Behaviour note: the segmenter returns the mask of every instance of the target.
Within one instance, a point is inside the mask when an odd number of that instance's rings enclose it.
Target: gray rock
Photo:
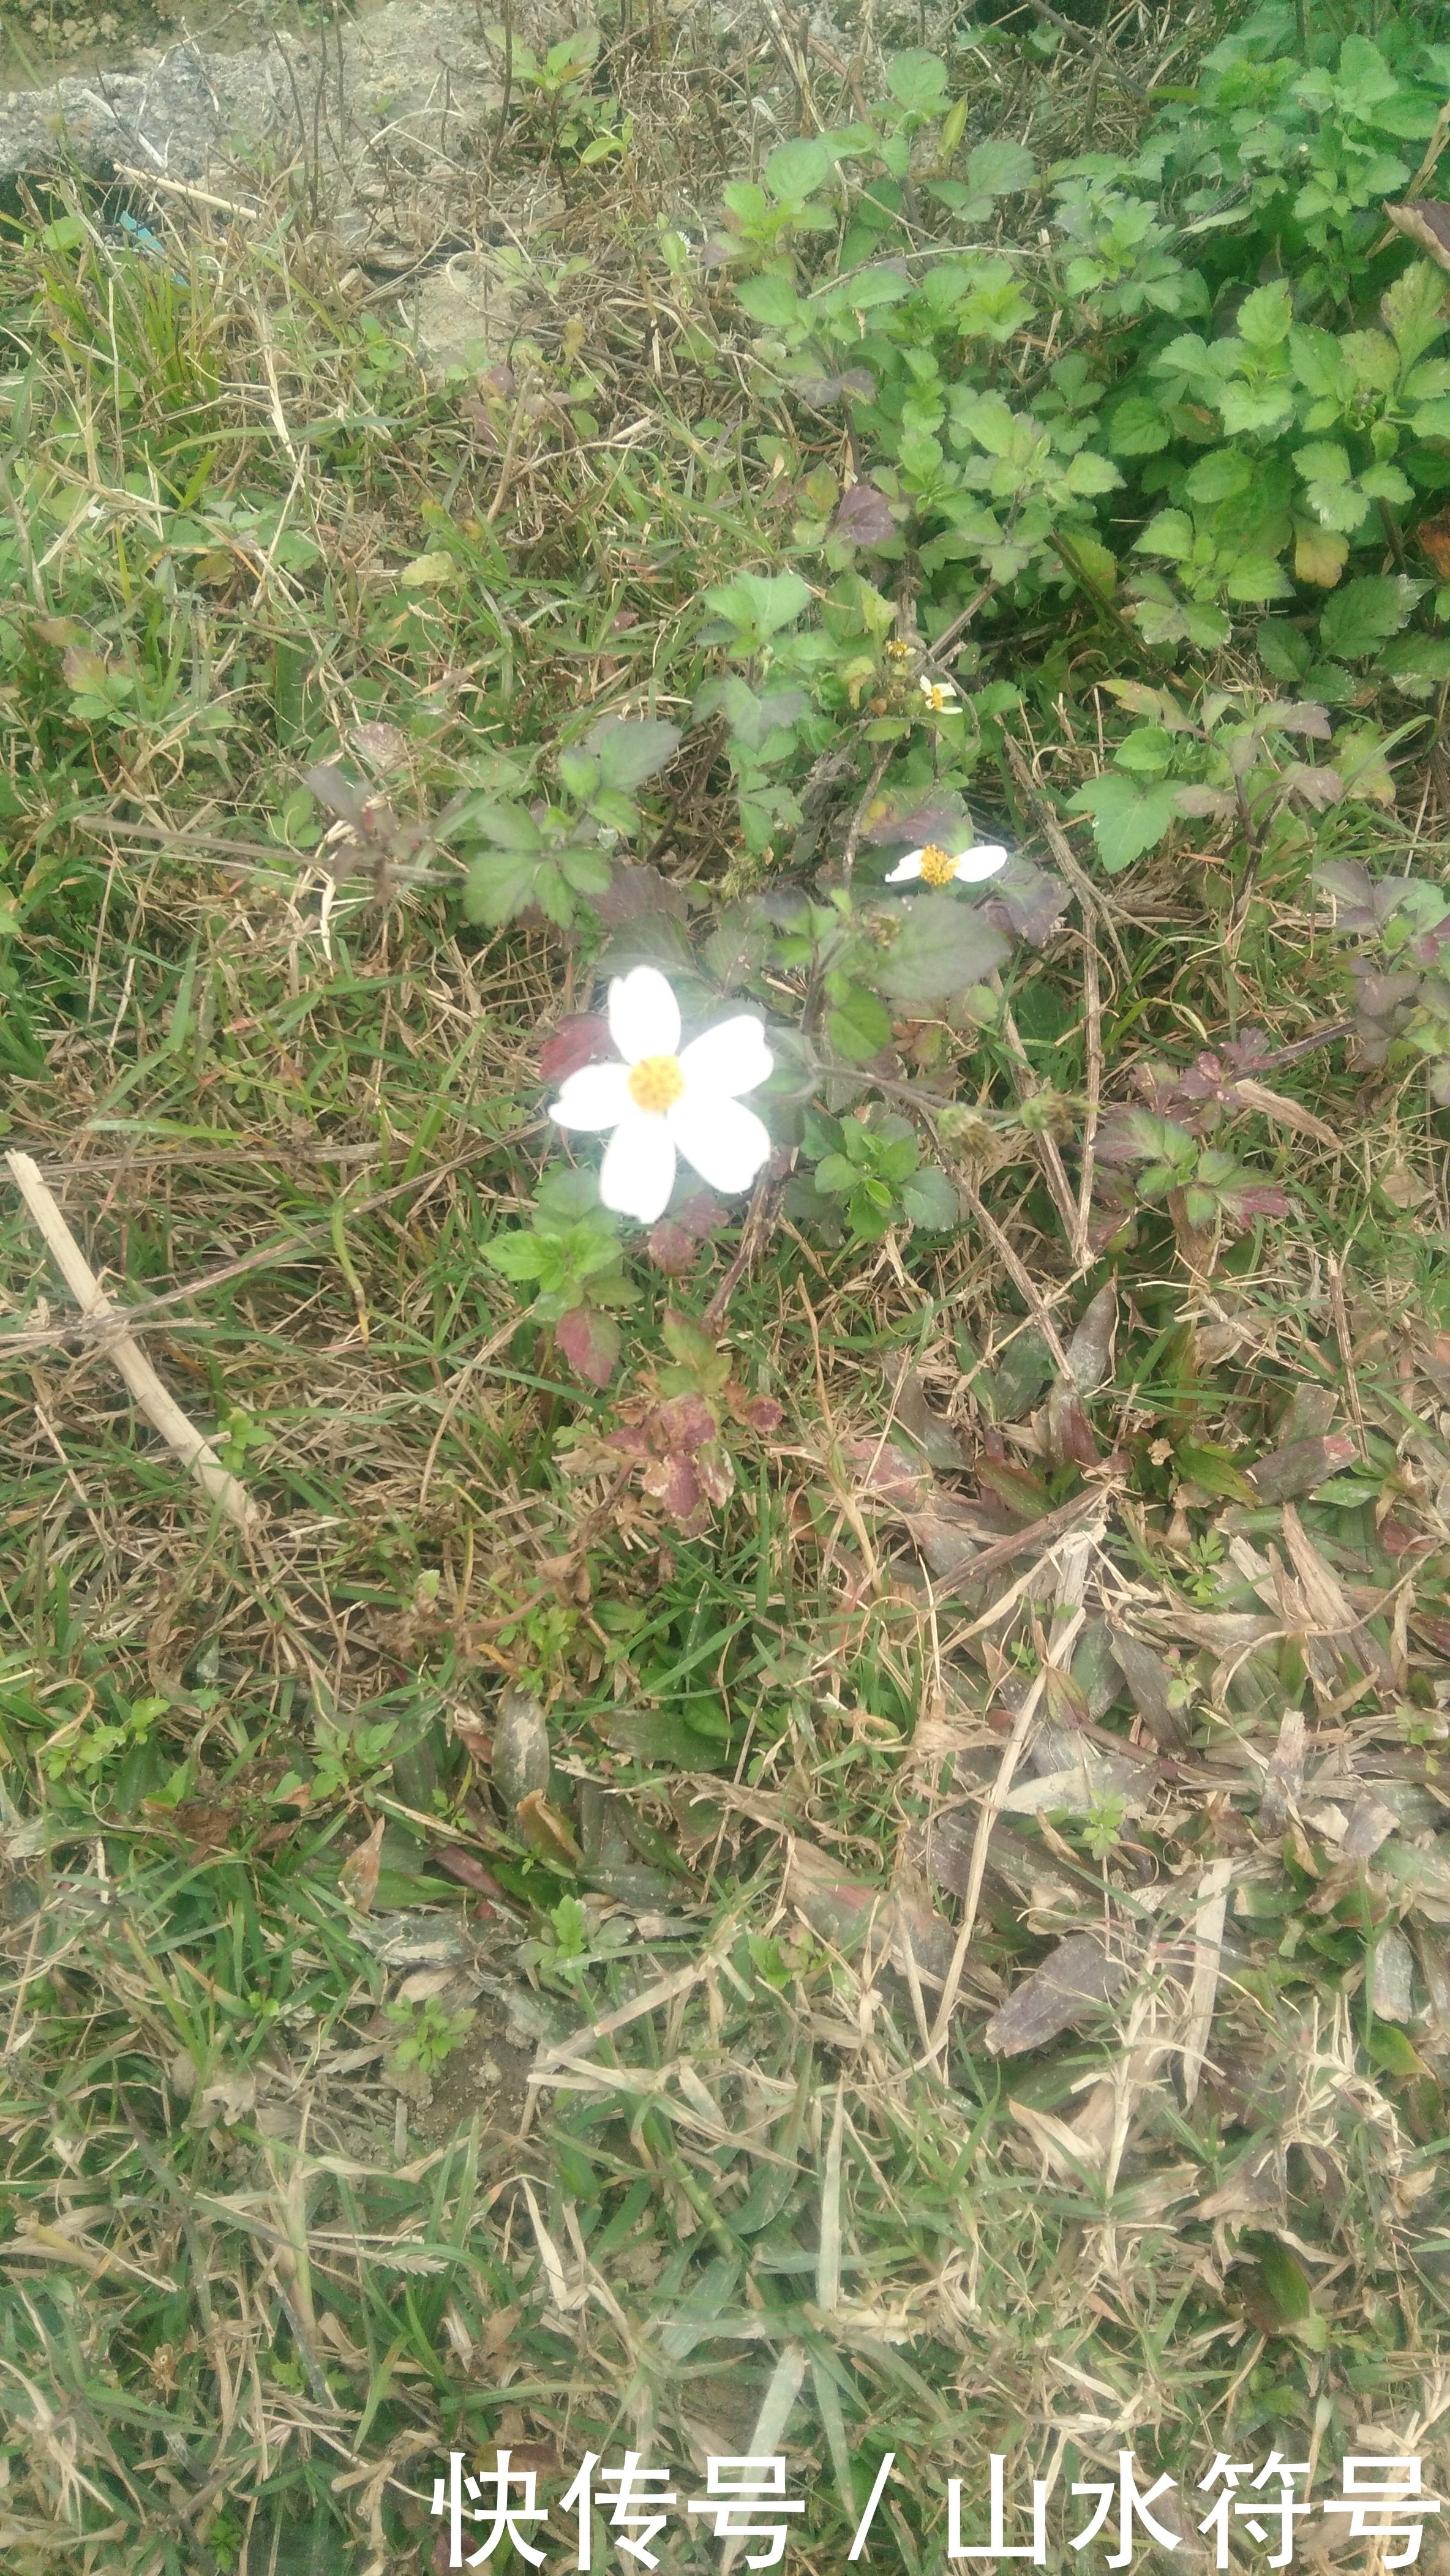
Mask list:
[[[308,158],[328,185],[326,211],[334,216],[356,198],[387,197],[403,175],[435,202],[476,171],[484,134],[497,115],[501,92],[477,11],[460,0],[390,0],[388,5],[340,29],[338,41],[277,31],[261,44],[226,54],[183,41],[125,71],[92,70],[35,90],[10,91],[0,102],[0,176],[67,164],[101,177],[121,166],[190,184],[217,183],[259,145]]]

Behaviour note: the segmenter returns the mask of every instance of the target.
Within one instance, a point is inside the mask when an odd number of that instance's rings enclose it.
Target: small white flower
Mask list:
[[[611,982],[608,1004],[609,1030],[624,1062],[588,1066],[568,1076],[548,1113],[563,1127],[588,1131],[614,1130],[600,1170],[600,1199],[606,1207],[650,1225],[662,1215],[674,1186],[677,1151],[717,1191],[736,1194],[748,1188],[772,1151],[769,1133],[754,1112],[742,1106],[739,1097],[765,1081],[774,1067],[759,1018],[748,1014],[725,1021],[680,1049],[681,1015],[672,987],[658,970],[644,965]]]
[[[954,684],[948,681],[934,681],[924,673],[919,679],[918,686],[923,697],[927,711],[934,714],[941,714],[955,711],[959,704],[959,693]]]
[[[998,845],[976,845],[953,857],[934,842],[904,856],[884,880],[889,884],[903,883],[921,879],[928,887],[939,888],[955,883],[978,883],[993,877],[1007,862],[1009,851]]]

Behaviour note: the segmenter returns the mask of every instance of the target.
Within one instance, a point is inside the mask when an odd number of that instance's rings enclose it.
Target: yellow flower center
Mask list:
[[[938,888],[953,883],[956,873],[956,860],[938,845],[929,842],[921,852],[921,878],[926,885]]]
[[[636,1106],[648,1113],[664,1115],[682,1096],[686,1086],[679,1059],[670,1053],[643,1058],[630,1069],[626,1086]]]

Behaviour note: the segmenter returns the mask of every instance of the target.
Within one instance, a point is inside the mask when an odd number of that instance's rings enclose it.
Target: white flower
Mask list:
[[[938,683],[924,674],[919,678],[918,686],[925,702],[926,710],[931,713],[941,714],[955,711],[959,704],[959,693],[954,684],[948,681]]]
[[[674,991],[659,970],[642,965],[611,983],[607,1010],[611,1035],[624,1061],[585,1067],[567,1077],[549,1113],[563,1127],[588,1131],[614,1130],[600,1170],[600,1196],[604,1206],[649,1225],[662,1215],[674,1186],[677,1151],[716,1190],[735,1194],[748,1188],[772,1151],[764,1123],[738,1099],[766,1080],[774,1067],[759,1018],[746,1014],[717,1025],[680,1050],[681,1017]]]
[[[941,888],[953,883],[980,883],[993,876],[1007,863],[1009,852],[999,845],[976,845],[953,857],[937,844],[931,842],[901,859],[884,880],[888,885],[921,879],[928,887]]]

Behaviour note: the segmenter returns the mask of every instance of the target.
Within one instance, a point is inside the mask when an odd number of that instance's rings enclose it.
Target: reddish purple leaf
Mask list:
[[[670,1277],[685,1276],[696,1264],[700,1245],[717,1227],[728,1220],[729,1210],[709,1191],[696,1193],[679,1209],[655,1226],[647,1239],[647,1249],[653,1263]]]
[[[1349,1433],[1341,1432],[1289,1442],[1259,1459],[1245,1472],[1263,1502],[1274,1504],[1313,1492],[1318,1486],[1351,1465],[1357,1456],[1356,1442]]]
[[[685,1277],[695,1266],[700,1256],[700,1244],[676,1219],[666,1218],[653,1228],[647,1239],[646,1247],[650,1260],[669,1278]]]
[[[471,1852],[457,1846],[437,1847],[429,1854],[433,1862],[451,1877],[489,1899],[509,1901],[503,1888],[494,1876]]]
[[[666,1400],[656,1410],[649,1428],[652,1444],[661,1455],[693,1452],[715,1438],[717,1426],[710,1409],[698,1394],[688,1393]]]
[[[718,1506],[727,1501],[734,1489],[735,1479],[734,1466],[728,1451],[720,1441],[715,1440],[703,1445],[694,1455],[693,1462],[701,1490],[708,1501]]]
[[[562,1083],[571,1074],[587,1065],[607,1059],[613,1051],[607,1020],[601,1015],[589,1014],[566,1017],[545,1042],[540,1054],[540,1076],[546,1084]]]
[[[863,481],[853,485],[843,494],[833,522],[832,533],[845,536],[855,545],[869,549],[879,548],[891,542],[897,534],[896,522],[889,503],[873,484]]]
[[[1069,1382],[1060,1381],[1050,1390],[1044,1415],[1038,1417],[1046,1455],[1054,1466],[1076,1465],[1087,1468],[1099,1464],[1100,1452],[1078,1392]]]
[[[601,1388],[608,1383],[618,1361],[621,1345],[620,1327],[613,1318],[596,1309],[580,1306],[560,1317],[555,1329],[558,1345],[569,1365],[581,1376]]]
[[[701,1505],[701,1488],[693,1461],[685,1455],[673,1455],[650,1463],[644,1471],[641,1481],[645,1492],[661,1502],[669,1515],[682,1524],[688,1523]]]
[[[783,1407],[777,1400],[764,1396],[736,1399],[731,1406],[736,1419],[759,1436],[764,1436],[778,1428],[783,1418]]]
[[[1232,1219],[1253,1215],[1282,1217],[1289,1213],[1290,1202],[1285,1191],[1276,1185],[1233,1185],[1222,1192],[1222,1199],[1225,1215]]]
[[[588,900],[606,926],[615,929],[630,921],[664,914],[683,919],[687,916],[688,902],[683,891],[650,865],[628,865],[615,868],[609,886]]]
[[[892,1443],[875,1438],[848,1438],[841,1443],[843,1456],[860,1483],[863,1491],[880,1502],[918,1508],[927,1498],[935,1481],[920,1462]]]
[[[1042,947],[1052,937],[1071,897],[1064,881],[1014,853],[1005,876],[991,882],[991,893],[981,907],[985,917],[1009,935],[1025,938],[1031,946]]]

